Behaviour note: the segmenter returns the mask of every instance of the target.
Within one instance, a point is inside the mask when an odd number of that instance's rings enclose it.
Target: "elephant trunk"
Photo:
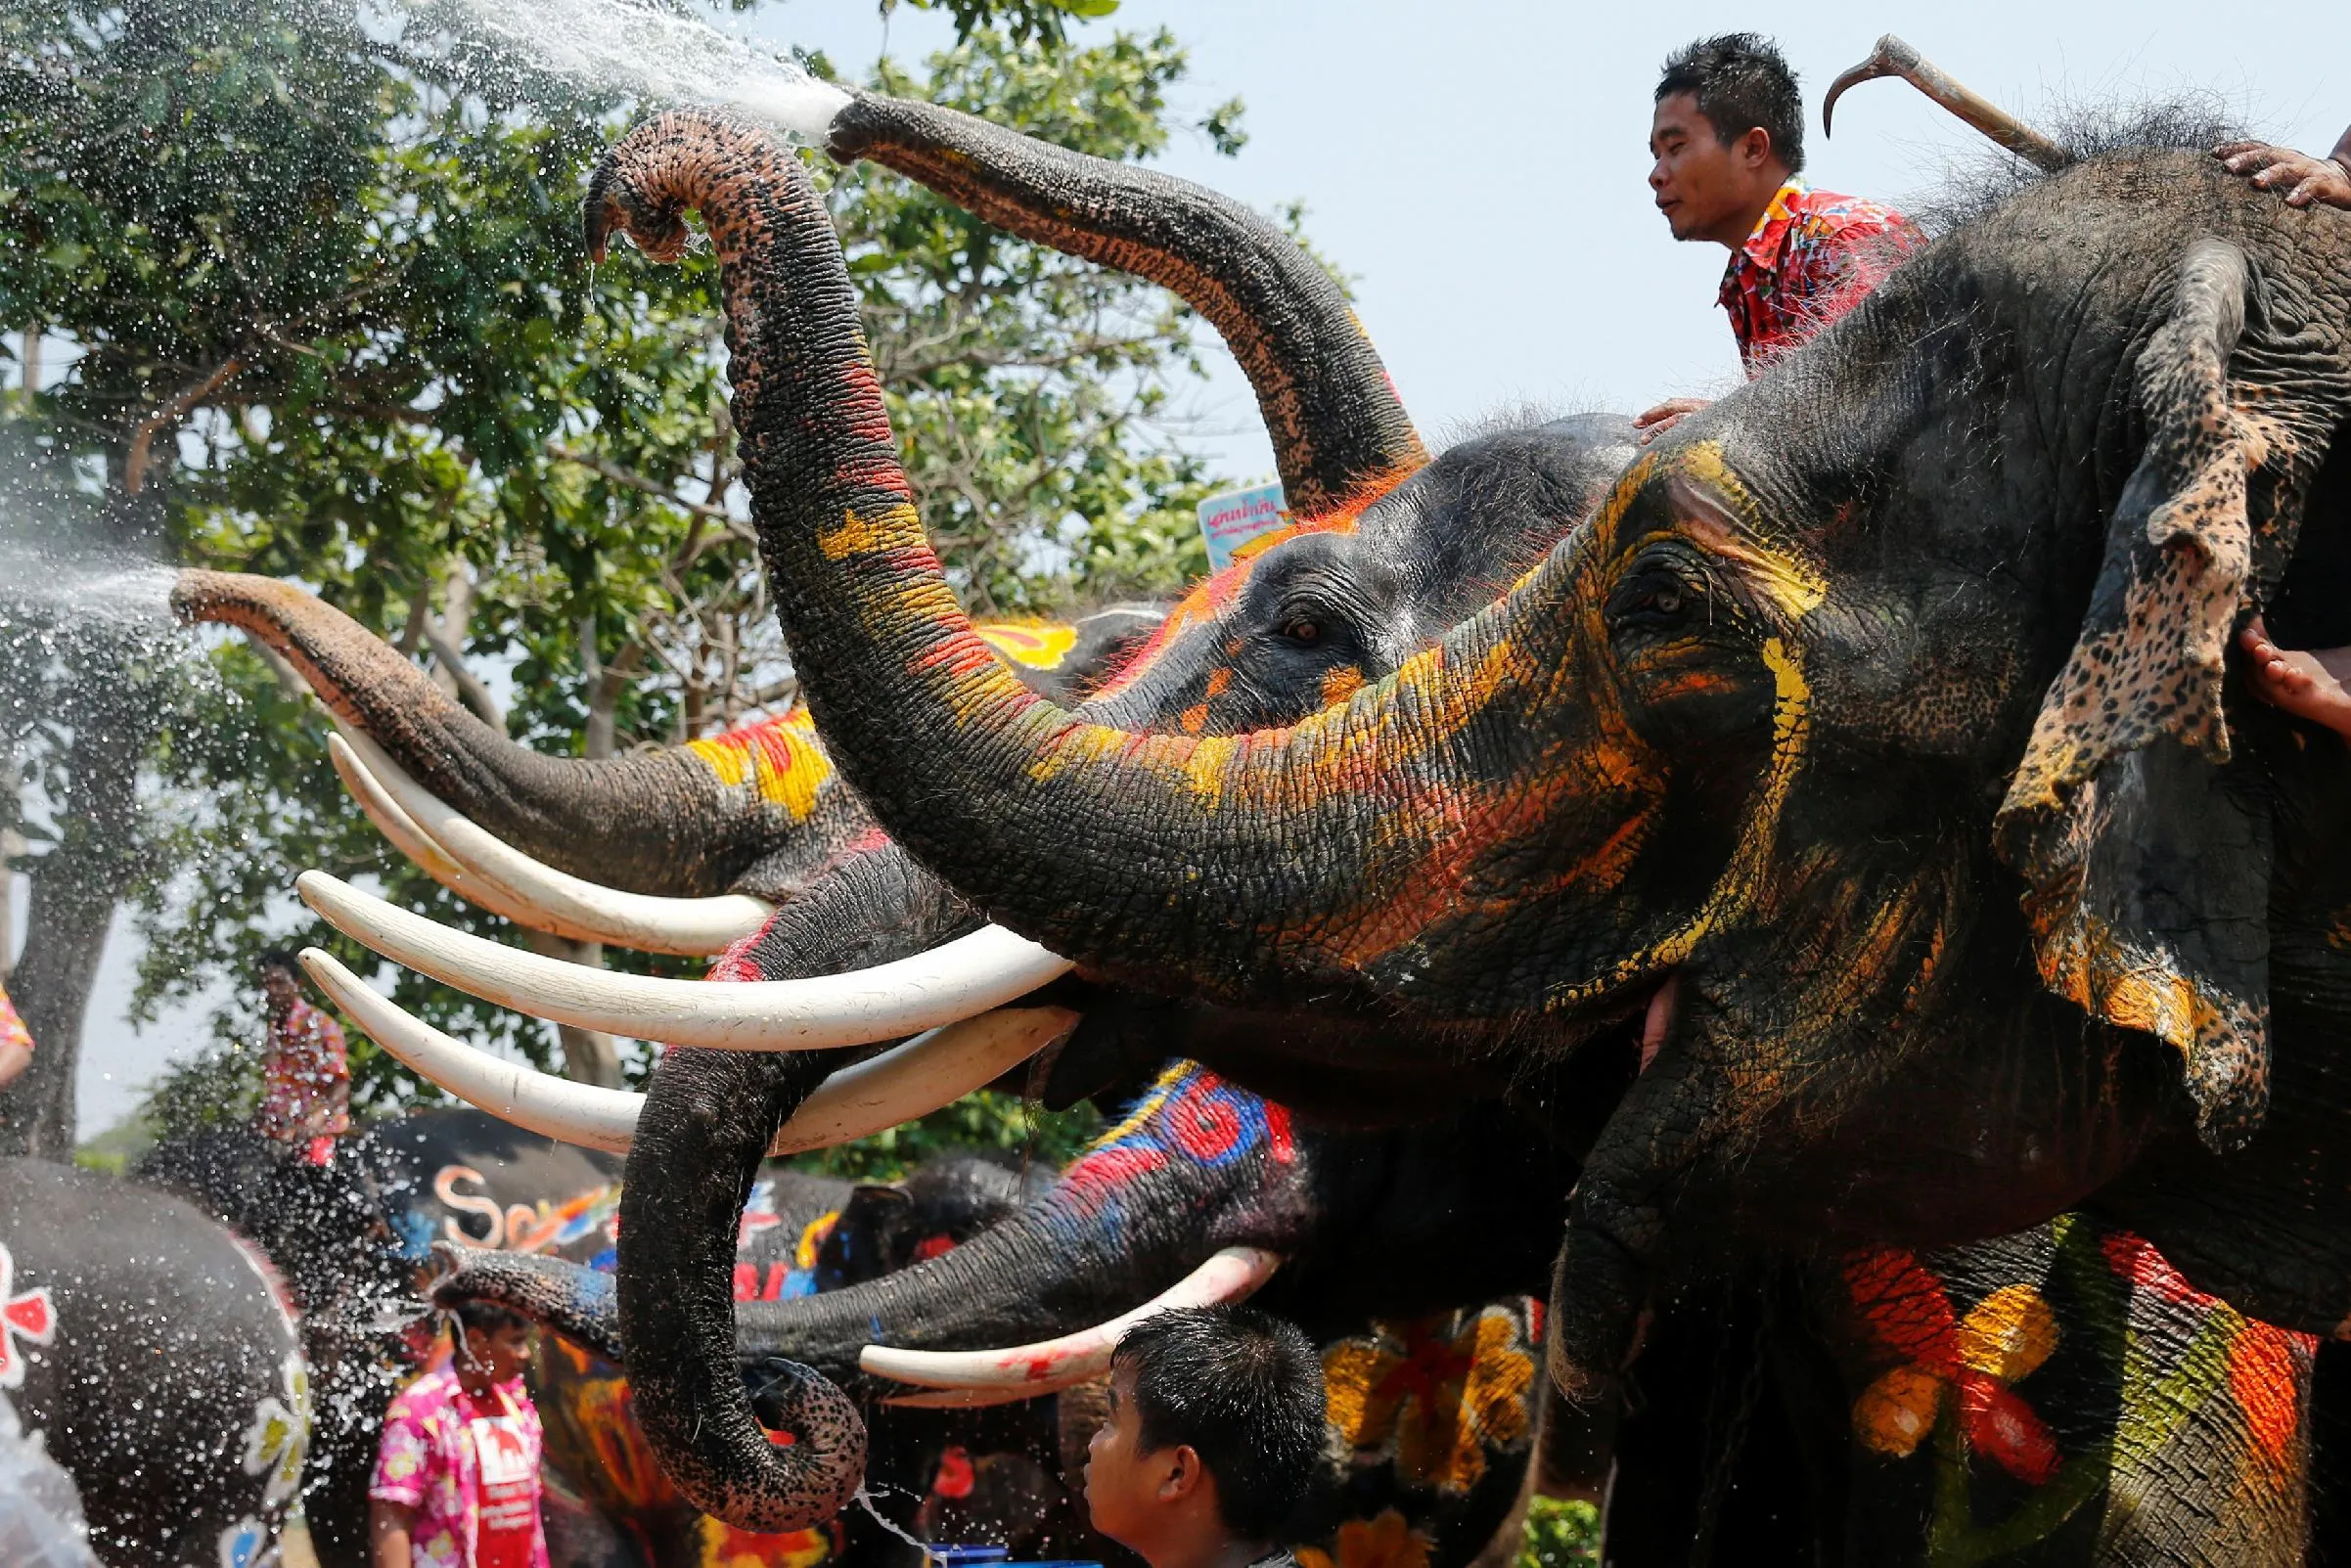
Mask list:
[[[824,1489],[778,1455],[764,1437],[738,1373],[733,1275],[741,1216],[774,1133],[837,1063],[821,1051],[772,1054],[673,1048],[658,1064],[643,1103],[626,1168],[613,1307],[616,1342],[637,1348],[628,1360],[636,1417],[674,1483],[702,1509],[747,1527],[754,1512],[797,1508]],[[883,842],[841,860],[801,898],[786,905],[749,947],[712,972],[715,982],[754,974],[783,977],[822,974],[902,959],[967,927],[973,918],[891,845]]]
[[[942,107],[860,93],[836,113],[827,135],[826,150],[838,160],[870,159],[917,181],[980,218],[1033,242],[1144,278],[1176,293],[1210,322],[1236,356],[1258,398],[1289,505],[1300,521],[1315,521],[1359,507],[1426,463],[1427,456],[1375,350],[1334,279],[1298,242],[1243,205],[1203,187],[1151,170],[1066,151]]]
[[[451,699],[409,660],[339,610],[294,585],[259,576],[190,569],[180,572],[171,603],[182,620],[237,625],[286,657],[336,716],[371,739],[435,796],[505,842],[572,875],[638,893],[695,898],[736,890],[776,899],[813,869],[855,818],[820,747],[780,728],[657,751],[595,760],[550,757],[519,744]]]
[[[1481,1002],[1471,972],[1448,973],[1429,929],[1461,915],[1459,889],[1484,855],[1526,852],[1491,840],[1527,831],[1580,770],[1554,766],[1559,784],[1528,790],[1538,755],[1558,748],[1573,651],[1572,566],[1556,554],[1506,600],[1382,683],[1289,730],[1234,738],[1132,735],[1086,723],[1019,687],[972,634],[923,534],[859,326],[854,291],[822,204],[791,150],[751,122],[717,112],[672,112],[632,130],[600,166],[588,196],[591,249],[621,228],[657,259],[683,248],[685,208],[701,208],[722,263],[738,426],[768,569],[777,585],[796,664],[836,761],[894,837],[993,918],[1102,973],[1158,989],[1204,986],[1225,1001],[1276,1000],[1379,982],[1384,970],[1454,1006]]]

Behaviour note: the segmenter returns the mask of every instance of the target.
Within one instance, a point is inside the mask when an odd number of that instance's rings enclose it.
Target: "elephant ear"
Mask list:
[[[2216,1147],[2237,1146],[2258,1127],[2268,1099],[2268,811],[2230,768],[2231,739],[2221,703],[2225,654],[2235,630],[2291,552],[2302,499],[2326,443],[2326,422],[2292,406],[2287,387],[2309,390],[2307,336],[2279,336],[2241,250],[2209,237],[2193,243],[2182,262],[2168,314],[2138,356],[2135,390],[2148,440],[2109,525],[2102,565],[2072,654],[2048,692],[1995,825],[1999,854],[2029,884],[2023,899],[2044,982],[2102,1020],[2154,1035],[2181,1051],[2203,1137]],[[2246,333],[2248,301],[2264,314],[2257,333]]]

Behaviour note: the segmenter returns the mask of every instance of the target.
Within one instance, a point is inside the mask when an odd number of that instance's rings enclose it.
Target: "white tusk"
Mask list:
[[[486,889],[496,902],[492,911],[528,926],[579,941],[605,942],[658,953],[693,956],[716,955],[764,924],[773,910],[765,901],[739,893],[701,898],[672,898],[620,891],[565,874],[506,843],[418,783],[369,737],[338,722],[358,762],[404,815],[467,879],[466,895],[482,903],[475,889]]]
[[[828,1077],[778,1131],[768,1152],[783,1155],[860,1139],[921,1116],[978,1089],[1067,1033],[1080,1015],[1063,1008],[1002,1008],[929,1032]],[[323,992],[376,1043],[420,1075],[481,1109],[542,1137],[623,1154],[631,1147],[644,1098],[640,1093],[582,1085],[487,1053],[428,1025],[371,988],[328,953],[312,947],[301,954],[304,966]]]
[[[445,928],[313,870],[296,879],[303,901],[331,924],[386,957],[487,1001],[553,1021],[630,1037],[707,1049],[781,1051],[839,1048],[909,1036],[1014,1001],[1072,968],[1070,963],[999,927],[989,926],[912,958],[845,973],[789,981],[712,983],[623,974],[549,959]]]
[[[1278,1254],[1251,1246],[1223,1248],[1165,1292],[1120,1317],[1060,1338],[1000,1350],[939,1352],[868,1345],[860,1352],[859,1366],[868,1373],[939,1392],[892,1397],[884,1403],[927,1408],[952,1408],[1008,1403],[1057,1391],[1105,1374],[1119,1339],[1136,1324],[1160,1311],[1243,1300],[1264,1284],[1282,1262]]]
[[[351,796],[384,838],[431,878],[460,897],[513,920],[506,908],[498,908],[495,895],[475,880],[419,827],[388,793],[339,733],[327,736],[327,757]]]
[[[300,953],[305,969],[328,998],[384,1051],[429,1080],[473,1104],[528,1131],[564,1142],[623,1154],[631,1145],[643,1097],[637,1093],[571,1082],[470,1047],[416,1018],[367,985],[332,956],[314,947]]]

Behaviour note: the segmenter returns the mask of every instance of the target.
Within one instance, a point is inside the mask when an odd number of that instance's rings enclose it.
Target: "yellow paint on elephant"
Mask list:
[[[2012,1383],[2034,1372],[2056,1349],[2059,1330],[2054,1312],[2040,1293],[2029,1284],[2015,1283],[1996,1289],[1964,1318],[1957,1328],[1957,1344],[1961,1361],[1975,1370]]]
[[[1702,938],[1744,915],[1767,884],[1766,869],[1776,850],[1780,817],[1805,756],[1809,735],[1809,686],[1797,657],[1776,637],[1765,640],[1760,655],[1775,679],[1774,750],[1769,769],[1745,820],[1737,846],[1698,913],[1678,930],[1615,965],[1606,975],[1555,991],[1550,1001],[1553,1008],[1569,1007],[1605,994],[1632,980],[1666,969],[1687,960]]]
[[[1040,622],[975,622],[973,632],[1003,658],[1022,667],[1040,670],[1059,669],[1075,645],[1077,631],[1073,625]]]
[[[1357,1455],[1392,1450],[1397,1472],[1406,1483],[1459,1495],[1473,1486],[1487,1473],[1489,1450],[1507,1450],[1525,1440],[1530,1430],[1535,1368],[1518,1318],[1504,1308],[1488,1307],[1463,1322],[1461,1314],[1398,1323],[1375,1322],[1373,1336],[1339,1341],[1324,1350],[1328,1420]]]
[[[733,789],[750,784],[764,801],[782,809],[791,823],[803,822],[814,810],[820,789],[834,775],[833,765],[817,739],[812,720],[803,706],[782,717],[690,743],[686,748],[709,767],[722,784]]]
[[[756,1534],[741,1531],[705,1514],[697,1521],[696,1568],[813,1568],[835,1556],[835,1544],[829,1528],[821,1527],[781,1534]]]
[[[927,545],[927,538],[913,506],[901,503],[889,506],[869,519],[853,510],[845,511],[842,522],[835,528],[818,531],[818,547],[827,560],[835,561],[910,547]]]
[[[841,1213],[836,1208],[819,1215],[804,1228],[795,1245],[793,1257],[793,1268],[812,1271],[817,1265],[820,1249],[836,1228]]]
[[[1702,485],[1730,506],[1740,525],[1737,532],[1710,536],[1704,541],[1710,550],[1741,564],[1743,577],[1788,621],[1800,620],[1827,598],[1828,582],[1814,563],[1769,542],[1763,511],[1727,459],[1719,443],[1702,441],[1675,455],[1674,473]],[[1684,518],[1686,527],[1696,519]]]
[[[1395,1508],[1387,1508],[1372,1519],[1350,1519],[1341,1524],[1328,1546],[1303,1546],[1293,1553],[1301,1568],[1427,1568],[1432,1544]]]

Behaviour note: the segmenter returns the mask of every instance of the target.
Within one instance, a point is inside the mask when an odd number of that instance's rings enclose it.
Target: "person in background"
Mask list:
[[[1668,58],[1654,94],[1649,184],[1676,241],[1718,243],[1732,251],[1717,298],[1727,312],[1745,371],[1751,379],[1775,356],[1796,346],[1857,303],[1921,237],[1908,219],[1887,205],[1810,187],[1804,180],[1803,107],[1796,77],[1772,42],[1752,32],[1738,32],[1696,41]],[[1646,411],[1635,422],[1646,441],[1706,405],[1705,399],[1674,398]]]
[[[488,1302],[466,1302],[455,1309],[456,1342],[450,1366],[416,1379],[395,1398],[385,1413],[370,1492],[371,1568],[550,1568],[541,1513],[542,1426],[520,1377],[532,1352],[532,1328],[522,1317]]]
[[[2211,150],[2233,174],[2246,175],[2258,189],[2284,192],[2286,204],[2302,208],[2315,202],[2351,211],[2351,128],[2346,129],[2328,157],[2320,158],[2279,146],[2250,141],[2231,142]]]
[[[4,987],[0,987],[0,1087],[18,1078],[29,1064],[33,1049],[31,1034],[11,1002]],[[0,887],[0,896],[5,896],[5,889]]]
[[[267,998],[268,1039],[262,1068],[262,1093],[256,1114],[257,1131],[285,1147],[302,1164],[323,1167],[333,1162],[336,1140],[348,1131],[349,1075],[345,1040],[338,1022],[302,998],[297,963],[293,954],[275,950],[261,959],[258,972]]]
[[[1091,1442],[1084,1488],[1094,1529],[1140,1554],[1152,1568],[1293,1568],[1294,1559],[1275,1538],[1283,1521],[1306,1496],[1324,1453],[1326,1391],[1320,1358],[1295,1325],[1247,1307],[1220,1306],[1161,1311],[1128,1330],[1113,1352],[1106,1421]]]

